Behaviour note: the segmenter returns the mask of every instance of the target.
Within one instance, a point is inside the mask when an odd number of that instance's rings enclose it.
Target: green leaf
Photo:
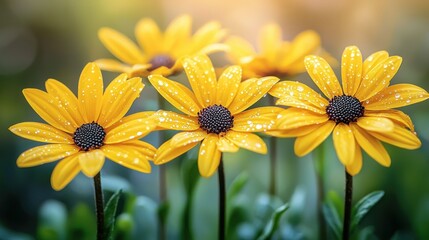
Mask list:
[[[242,190],[247,182],[249,178],[248,174],[245,172],[243,172],[235,178],[228,189],[227,197],[228,202],[232,199],[236,197]]]
[[[187,159],[184,161],[182,161],[181,172],[184,184],[185,189],[188,196],[192,194],[195,190],[197,184],[200,178],[200,176],[198,168],[197,159],[196,159],[190,158],[192,159]]]
[[[359,223],[376,203],[384,196],[384,192],[382,191],[376,191],[369,194],[364,197],[353,207],[352,212],[351,232],[353,232]]]
[[[270,239],[273,233],[277,230],[279,223],[279,221],[284,212],[289,208],[289,204],[287,203],[283,205],[275,210],[271,217],[271,218],[265,227],[263,232],[262,235],[259,236],[258,240],[261,240]]]
[[[122,190],[120,189],[110,197],[104,209],[104,220],[105,238],[108,239],[113,239],[114,234],[113,233],[114,228],[115,224],[115,220],[118,203]]]
[[[340,219],[338,213],[333,205],[328,203],[329,204],[324,203],[326,204],[323,204],[322,209],[324,217],[329,227],[330,227],[334,234],[336,238],[336,239],[340,239],[341,233],[342,231],[342,227]]]

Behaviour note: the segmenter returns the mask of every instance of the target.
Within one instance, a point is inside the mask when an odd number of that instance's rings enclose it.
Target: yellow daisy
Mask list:
[[[244,111],[264,96],[279,79],[275,77],[253,78],[241,83],[242,73],[240,66],[232,66],[226,69],[217,81],[213,66],[209,58],[205,54],[183,59],[183,66],[193,91],[179,83],[168,79],[160,75],[149,75],[149,81],[163,97],[184,114],[160,110],[155,115],[159,121],[159,126],[166,129],[182,130],[158,148],[154,161],[156,165],[165,163],[184,153],[202,142],[199,152],[198,165],[200,174],[205,177],[211,176],[218,167],[222,152],[236,152],[241,147],[259,153],[265,154],[267,150],[266,145],[262,139],[252,132],[262,132],[270,129],[274,123],[275,118],[282,108],[272,107],[261,107]]]
[[[39,116],[48,123],[28,122],[19,123],[10,127],[9,130],[21,137],[50,144],[35,147],[24,152],[17,158],[17,166],[22,167],[31,167],[63,159],[56,165],[51,177],[51,186],[57,191],[63,189],[81,170],[87,177],[93,177],[100,172],[106,157],[117,163],[134,170],[147,173],[152,170],[148,160],[152,159],[156,150],[152,145],[137,139],[146,135],[156,127],[156,122],[150,118],[154,112],[143,112],[124,117],[134,101],[138,97],[144,86],[140,78],[134,78],[127,80],[127,74],[122,74],[112,81],[103,93],[103,82],[100,70],[95,63],[88,63],[82,71],[79,81],[77,98],[65,85],[54,79],[47,80],[45,85],[47,92],[36,89],[24,89],[23,93],[27,101]]]
[[[374,53],[363,62],[360,50],[354,46],[350,46],[343,51],[341,72],[342,78],[342,87],[328,63],[321,57],[311,56],[305,57],[305,66],[310,77],[328,99],[324,98],[307,86],[299,82],[285,81],[275,85],[269,93],[278,98],[277,104],[291,107],[279,114],[276,124],[277,129],[269,134],[282,137],[297,137],[294,148],[297,156],[303,156],[309,153],[327,138],[332,132],[334,146],[338,157],[342,164],[346,166],[348,173],[352,175],[358,174],[362,166],[362,159],[361,148],[380,164],[387,167],[391,165],[391,160],[381,141],[406,149],[416,149],[422,144],[414,132],[414,127],[409,116],[398,110],[393,109],[422,101],[428,98],[429,94],[423,89],[411,84],[398,84],[389,86],[391,80],[398,70],[402,61],[400,56],[389,56],[387,52],[381,51]]]
[[[173,20],[163,34],[152,19],[146,18],[139,21],[135,29],[135,34],[139,47],[128,38],[122,34],[110,28],[101,28],[98,33],[100,39],[103,44],[119,61],[112,59],[100,59],[96,61],[100,68],[104,70],[116,72],[124,72],[131,76],[147,76],[150,74],[160,74],[164,76],[168,76],[180,70],[181,66],[178,60],[185,55],[191,55],[199,53],[207,54],[225,49],[225,45],[217,43],[225,36],[226,32],[217,21],[210,22],[201,27],[194,35],[191,35],[191,29],[192,21],[191,17],[187,15],[183,15]]]
[[[280,77],[284,76],[288,76],[300,73],[305,72],[305,68],[303,63],[304,57],[310,54],[322,54],[325,58],[330,56],[321,48],[320,37],[316,32],[310,30],[302,32],[298,35],[290,42],[282,40],[282,32],[280,26],[276,24],[266,24],[261,30],[259,34],[259,53],[255,50],[252,44],[241,38],[235,36],[228,38],[225,42],[230,48],[228,55],[231,61],[235,64],[241,65],[243,69],[243,77],[259,77],[272,75]]]

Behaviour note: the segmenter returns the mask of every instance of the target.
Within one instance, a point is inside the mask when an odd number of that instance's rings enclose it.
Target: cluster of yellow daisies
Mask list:
[[[220,164],[222,152],[235,152],[242,148],[263,154],[267,152],[267,146],[257,133],[264,133],[276,137],[296,137],[295,152],[299,157],[309,153],[319,145],[331,134],[338,158],[352,176],[357,174],[362,166],[362,149],[370,156],[383,166],[389,166],[391,160],[381,141],[406,149],[415,149],[421,145],[409,116],[396,108],[416,103],[428,99],[429,95],[424,89],[411,84],[397,84],[389,86],[391,80],[398,70],[403,58],[390,55],[384,51],[375,52],[364,60],[358,48],[352,45],[344,50],[341,61],[341,84],[328,63],[335,61],[322,49],[318,34],[312,31],[305,31],[289,42],[282,40],[281,28],[274,24],[267,25],[261,29],[258,50],[241,37],[228,37],[225,41],[226,31],[218,22],[209,22],[191,34],[191,16],[184,15],[176,18],[163,33],[152,19],[142,19],[135,28],[136,44],[124,35],[110,28],[100,28],[99,37],[104,46],[118,59],[100,59],[86,65],[79,78],[77,96],[59,81],[52,79],[46,81],[46,91],[31,88],[23,90],[24,96],[33,109],[47,123],[27,122],[15,124],[9,128],[14,134],[31,140],[48,143],[25,151],[17,158],[18,167],[29,167],[60,160],[53,171],[51,179],[52,188],[60,191],[81,171],[89,177],[93,177],[100,172],[106,158],[131,169],[146,173],[151,171],[150,160],[157,164],[166,163],[200,144],[198,162],[200,174],[205,177],[211,176]],[[147,77],[151,85],[181,113],[164,110],[141,112],[125,116],[133,103],[139,96],[144,87],[140,77]],[[177,134],[157,148],[139,139],[154,131],[161,131],[166,129],[179,130]],[[234,65],[227,67],[217,78],[215,69],[206,54],[224,50]],[[306,71],[320,90],[321,94],[300,82],[278,80]],[[268,93],[277,99],[276,104],[289,108],[270,106],[249,108]],[[105,88],[100,69],[122,73]],[[182,71],[186,73],[191,89],[167,77]]]

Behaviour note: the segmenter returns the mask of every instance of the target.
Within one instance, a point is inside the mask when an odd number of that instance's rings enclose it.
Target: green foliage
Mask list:
[[[258,240],[261,240],[270,239],[273,234],[277,229],[279,225],[279,221],[284,212],[289,208],[289,204],[287,203],[283,205],[275,210],[270,219],[265,227],[263,232],[261,236],[258,237]]]
[[[89,240],[93,239],[96,234],[96,221],[93,209],[89,208],[86,204],[82,203],[78,203],[69,214],[67,223],[68,227],[68,239],[72,239]]]
[[[196,158],[190,158],[182,162],[181,169],[181,173],[186,194],[186,200],[184,210],[182,216],[182,238],[184,239],[193,240],[194,238],[192,231],[192,222],[191,220],[193,200],[195,191],[200,178],[198,167],[197,160]]]
[[[66,238],[66,233],[67,211],[65,206],[63,203],[53,200],[47,200],[42,206],[39,211],[39,224],[37,230],[37,236],[39,239],[54,240],[61,240]]]
[[[106,239],[113,239],[114,234],[113,230],[114,230],[116,214],[118,205],[119,199],[122,193],[122,190],[120,189],[111,196],[106,205],[104,209],[104,223],[105,235]]]
[[[340,218],[340,211],[342,216],[341,198],[334,192],[329,192],[327,195],[326,203],[324,203],[322,209],[324,218],[332,232],[335,239],[340,239],[342,231],[342,224]]]
[[[362,220],[375,204],[379,202],[380,199],[384,196],[384,192],[382,191],[376,191],[369,194],[364,197],[353,207],[352,211],[351,228],[351,232],[353,233],[356,228],[361,220]]]

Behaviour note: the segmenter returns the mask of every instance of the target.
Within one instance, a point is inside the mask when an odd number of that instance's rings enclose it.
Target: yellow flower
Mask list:
[[[22,167],[31,167],[63,159],[56,165],[51,177],[51,185],[57,191],[63,189],[81,170],[87,177],[94,177],[101,169],[106,157],[117,163],[134,170],[147,173],[152,170],[148,160],[153,159],[156,149],[148,143],[136,140],[148,134],[156,126],[156,122],[150,118],[154,112],[143,112],[124,117],[134,101],[138,97],[144,86],[140,78],[134,78],[127,80],[127,74],[122,74],[112,81],[103,93],[103,82],[100,70],[95,63],[88,63],[82,71],[79,81],[77,98],[65,85],[54,79],[47,80],[45,85],[47,92],[36,89],[24,89],[23,93],[27,101],[40,117],[48,123],[28,122],[19,123],[8,128],[13,133],[24,138],[50,144],[35,147],[24,152],[17,158],[17,166]]]
[[[294,75],[300,73],[305,72],[305,68],[303,63],[304,57],[310,54],[321,54],[331,62],[334,62],[324,50],[320,47],[320,36],[315,32],[310,30],[302,32],[294,38],[292,42],[282,41],[282,34],[280,26],[276,24],[266,24],[259,33],[259,52],[257,52],[251,44],[245,40],[239,37],[230,37],[225,42],[230,48],[228,55],[233,63],[241,65],[243,69],[243,77],[259,77],[271,75],[281,77]]]
[[[338,158],[352,176],[360,172],[362,165],[362,158],[361,147],[370,156],[383,166],[390,166],[391,160],[381,141],[406,149],[416,149],[422,144],[414,132],[414,127],[409,116],[398,110],[393,109],[422,101],[428,98],[429,94],[423,89],[411,84],[398,84],[389,86],[391,80],[398,70],[402,61],[401,56],[390,56],[383,50],[370,55],[362,64],[362,56],[359,49],[352,45],[343,51],[341,72],[342,78],[342,88],[332,69],[324,59],[316,56],[309,56],[305,58],[305,65],[308,73],[314,82],[328,99],[324,98],[307,86],[301,83],[289,81],[285,81],[275,85],[269,94],[279,98],[277,104],[291,107],[279,114],[276,126],[279,130],[269,134],[282,137],[297,137],[295,144],[295,153],[299,156],[303,156],[309,153],[327,138],[332,132],[334,145]]]
[[[179,60],[186,55],[192,55],[198,53],[204,53],[206,54],[226,49],[224,45],[217,43],[227,33],[221,27],[218,22],[210,22],[201,27],[192,37],[191,32],[192,18],[187,15],[183,15],[172,21],[163,34],[152,19],[146,18],[139,21],[135,29],[135,34],[139,47],[128,38],[122,34],[110,28],[101,28],[98,33],[100,39],[103,44],[119,61],[112,59],[100,59],[96,61],[100,68],[104,70],[116,72],[124,72],[129,74],[129,76],[147,76],[150,74],[160,74],[164,76],[168,76],[179,71],[181,67]]]
[[[193,91],[191,91],[180,83],[170,80],[160,75],[149,75],[149,81],[163,97],[184,114],[160,110],[155,115],[159,121],[159,126],[166,129],[182,130],[158,148],[154,161],[156,165],[165,163],[184,153],[202,142],[199,150],[198,165],[200,174],[205,177],[211,176],[217,168],[220,162],[221,152],[236,152],[241,147],[259,153],[266,153],[267,149],[266,145],[262,139],[252,132],[262,132],[270,129],[274,123],[275,118],[282,108],[272,107],[260,107],[244,111],[264,96],[279,79],[275,77],[254,78],[241,82],[242,72],[240,66],[232,66],[226,69],[217,81],[211,60],[206,55],[198,55],[192,58],[185,58],[182,63]]]

